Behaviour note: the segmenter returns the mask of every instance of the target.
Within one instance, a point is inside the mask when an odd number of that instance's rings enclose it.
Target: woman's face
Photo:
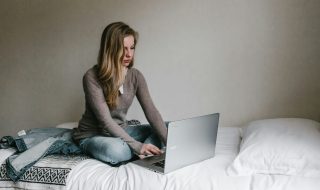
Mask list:
[[[124,38],[124,54],[122,62],[122,65],[128,67],[133,59],[134,55],[135,46],[134,41],[134,37],[131,35]]]

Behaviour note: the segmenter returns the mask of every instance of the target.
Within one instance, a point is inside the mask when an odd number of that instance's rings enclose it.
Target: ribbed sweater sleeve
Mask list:
[[[146,81],[143,75],[137,69],[138,74],[137,75],[137,83],[138,83],[136,95],[139,102],[150,125],[154,128],[156,132],[159,136],[163,143],[166,143],[167,133],[167,129],[163,120],[159,112],[155,106],[150,95]]]

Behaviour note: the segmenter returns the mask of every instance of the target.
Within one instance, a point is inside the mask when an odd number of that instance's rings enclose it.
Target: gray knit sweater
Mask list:
[[[135,140],[125,132],[124,128],[127,127],[126,115],[129,108],[132,103],[135,96],[136,96],[143,110],[148,121],[155,130],[163,142],[166,142],[167,130],[164,122],[160,114],[154,105],[148,90],[147,84],[141,72],[134,68],[128,69],[128,71],[123,85],[124,93],[119,95],[117,107],[111,110],[107,105],[101,85],[98,80],[96,67],[93,67],[86,72],[83,78],[83,85],[85,96],[85,111],[79,123],[78,128],[75,128],[73,134],[73,138],[77,143],[81,139],[98,135],[106,136],[119,137],[125,141],[134,151],[137,155],[141,151],[142,143]]]

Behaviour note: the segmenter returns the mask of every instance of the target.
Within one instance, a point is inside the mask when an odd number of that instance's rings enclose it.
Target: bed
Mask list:
[[[226,190],[249,190],[264,189],[299,190],[303,189],[316,190],[320,189],[320,126],[318,122],[305,119],[278,119],[254,121],[244,128],[236,127],[219,127],[216,148],[214,157],[199,163],[191,165],[165,175],[159,174],[130,163],[117,167],[113,167],[83,155],[72,155],[68,156],[52,155],[43,158],[32,167],[32,171],[28,171],[22,179],[15,183],[6,178],[4,160],[16,150],[12,149],[0,149],[0,158],[1,165],[0,174],[0,189],[84,189],[137,190],[161,189],[176,190],[181,189],[186,190],[203,189]],[[286,142],[283,146],[281,141]]]

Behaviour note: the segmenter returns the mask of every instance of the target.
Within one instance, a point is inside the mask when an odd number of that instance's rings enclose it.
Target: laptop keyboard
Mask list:
[[[151,164],[158,167],[164,168],[165,162],[165,160],[161,160],[161,161]]]

